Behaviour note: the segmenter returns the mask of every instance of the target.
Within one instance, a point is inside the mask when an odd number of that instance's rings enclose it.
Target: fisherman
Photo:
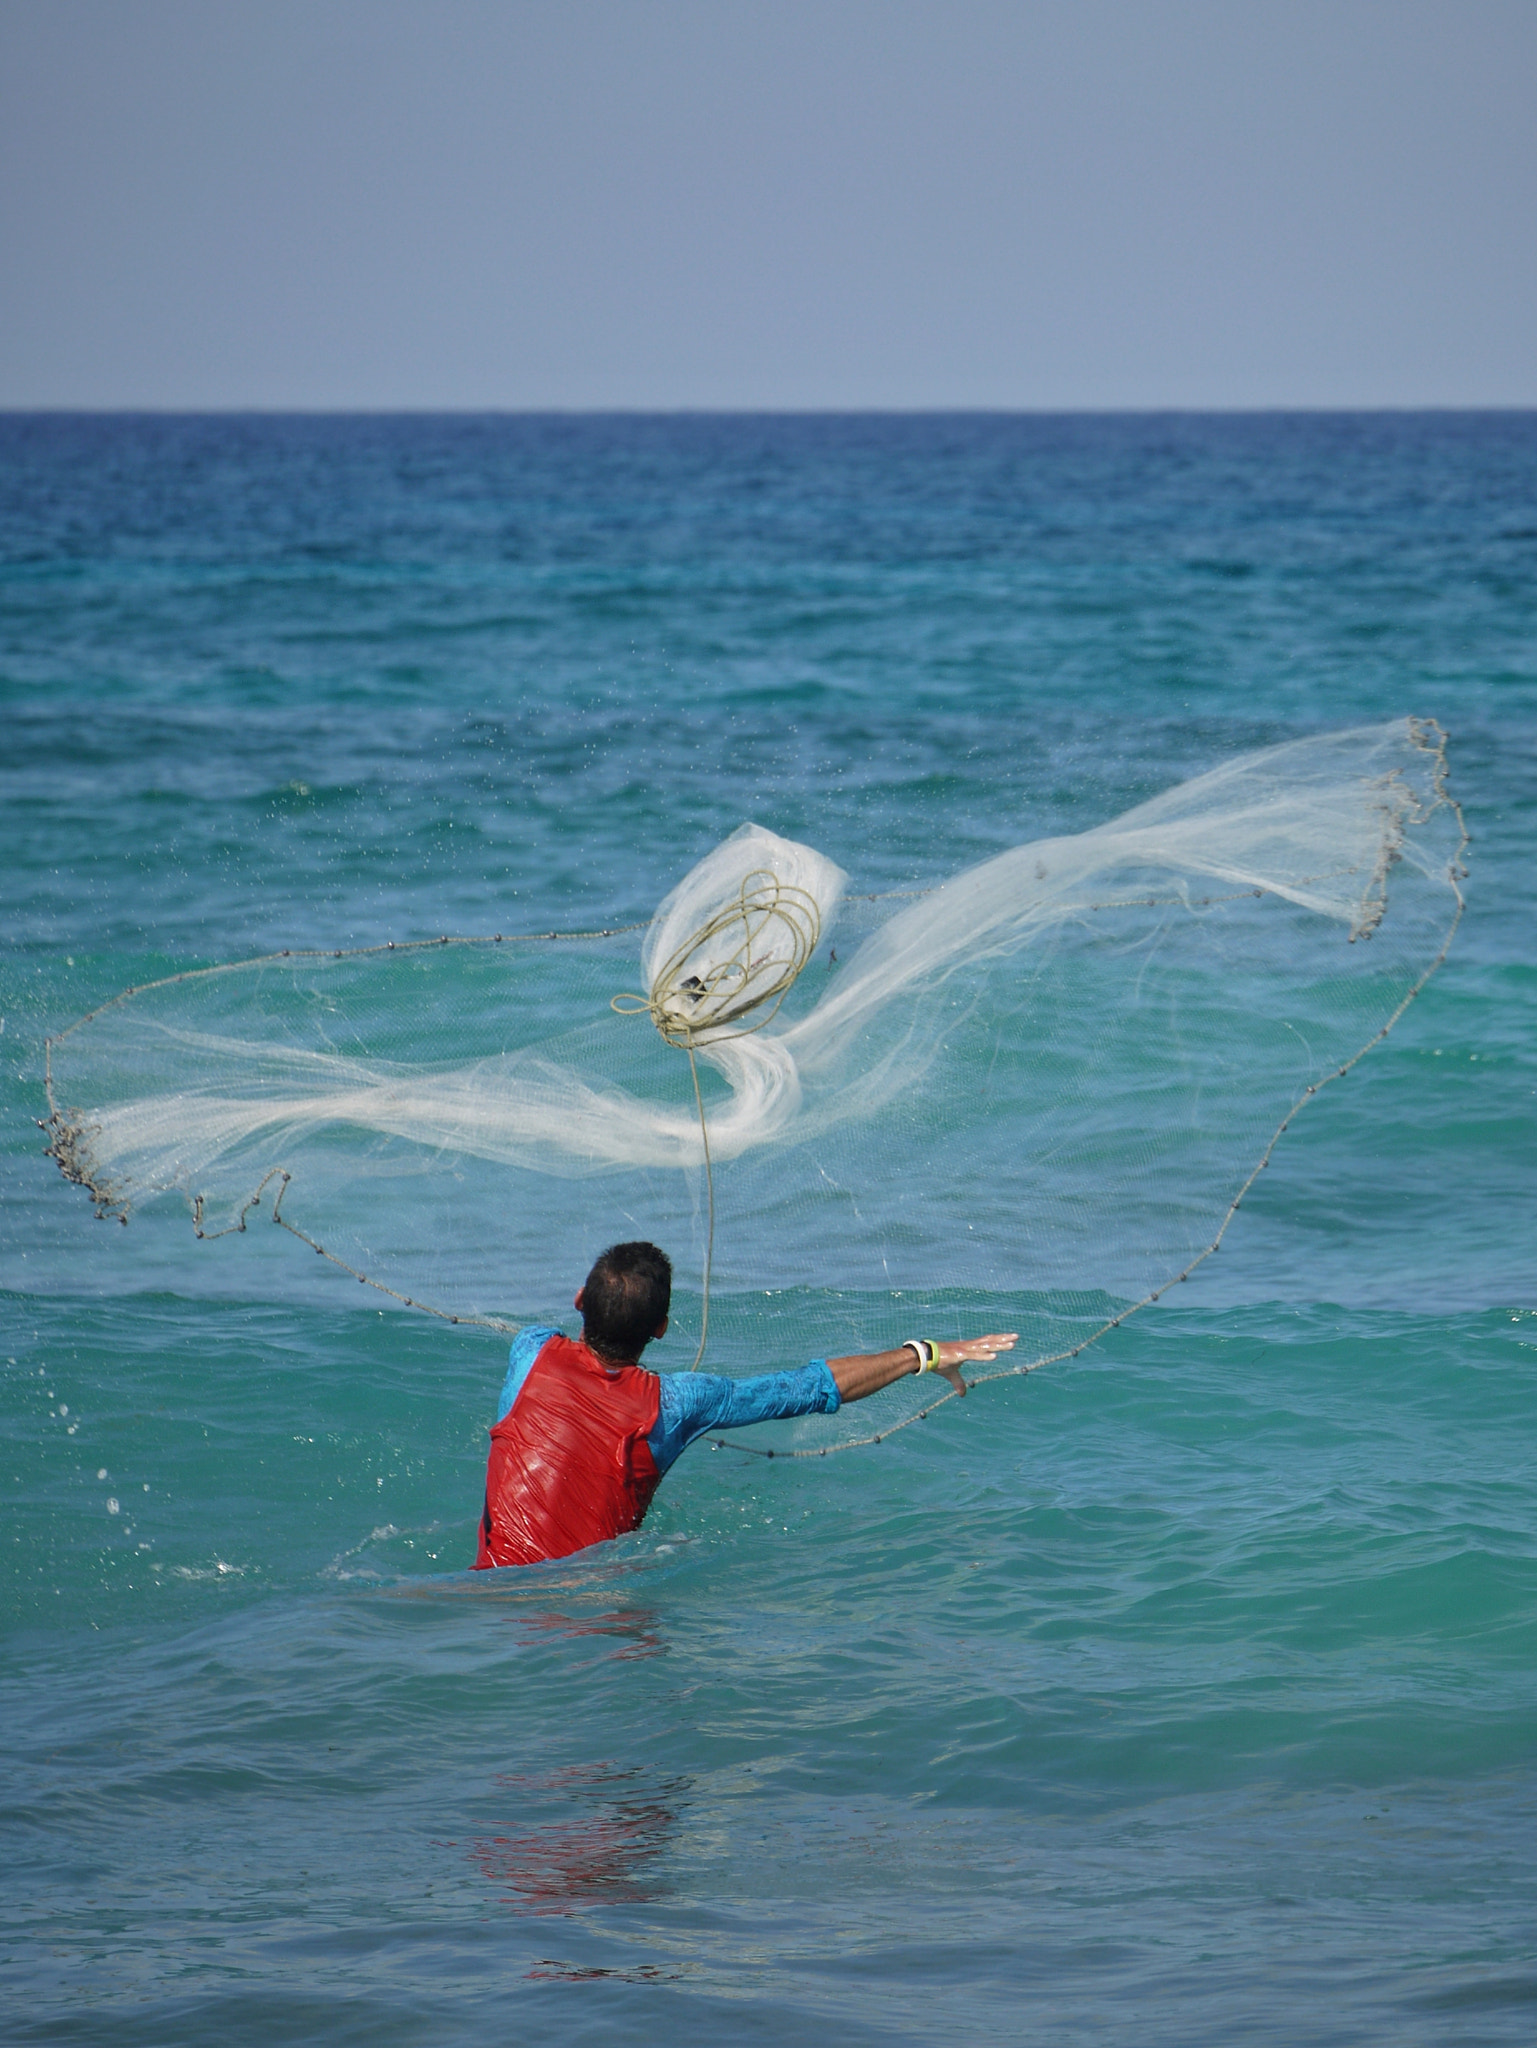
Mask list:
[[[964,1396],[963,1364],[987,1361],[1016,1343],[1013,1332],[948,1343],[915,1337],[893,1351],[813,1361],[802,1368],[738,1380],[701,1372],[652,1373],[637,1362],[646,1345],[667,1332],[672,1268],[664,1252],[644,1241],[613,1245],[600,1255],[573,1303],[584,1319],[580,1341],[545,1326],[527,1328],[514,1340],[491,1443],[476,1568],[521,1565],[565,1556],[639,1527],[662,1476],[690,1442],[706,1431],[839,1409],[915,1372],[938,1372]]]

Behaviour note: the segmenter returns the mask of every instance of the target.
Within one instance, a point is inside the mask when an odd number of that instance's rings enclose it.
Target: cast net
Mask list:
[[[1461,910],[1462,820],[1445,789],[1444,737],[1433,724],[1408,720],[1293,742],[1232,760],[1088,832],[1028,842],[906,899],[857,897],[833,862],[757,826],[744,826],[689,873],[645,928],[479,938],[269,957],[131,988],[49,1041],[49,1150],[108,1221],[179,1203],[228,1265],[229,1292],[294,1294],[363,1286],[448,1319],[510,1329],[530,1320],[570,1321],[570,1295],[603,1243],[643,1235],[668,1247],[679,1273],[672,1364],[702,1344],[708,1307],[712,1369],[741,1372],[896,1344],[911,1334],[1022,1333],[1009,1375],[1076,1352],[1203,1263],[1297,1109],[1383,1037],[1444,956]],[[838,1416],[784,1426],[780,1443],[815,1450],[885,1432],[937,1404],[926,1376]]]

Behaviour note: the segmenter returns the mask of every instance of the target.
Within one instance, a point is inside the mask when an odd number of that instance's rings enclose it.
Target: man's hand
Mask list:
[[[873,1355],[855,1355],[827,1361],[844,1402],[863,1399],[919,1369],[913,1348],[905,1345],[896,1350]],[[931,1369],[941,1375],[963,1396],[968,1389],[960,1368],[967,1363],[990,1361],[1001,1352],[1012,1349],[1017,1341],[1017,1333],[998,1333],[971,1340],[936,1341],[938,1357]]]
[[[968,1387],[960,1368],[967,1363],[989,1362],[1001,1352],[1011,1350],[1017,1342],[1017,1333],[996,1333],[976,1339],[938,1343],[938,1359],[930,1369],[944,1377],[960,1395],[965,1396]]]

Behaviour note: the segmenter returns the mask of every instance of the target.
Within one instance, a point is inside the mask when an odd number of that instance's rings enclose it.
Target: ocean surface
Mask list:
[[[1216,417],[0,418],[0,2039],[22,2043],[923,2043],[1529,2043],[1537,2011],[1537,414]],[[637,1534],[564,1563],[477,1577],[468,1567],[503,1345],[192,1238],[183,1215],[102,1224],[41,1151],[43,1039],[128,983],[274,949],[642,922],[686,867],[747,817],[819,846],[869,891],[912,890],[1029,837],[1084,828],[1240,750],[1409,713],[1441,721],[1471,837],[1466,917],[1447,963],[1384,1045],[1296,1124],[1211,1266],[1073,1363],[981,1390],[879,1446],[798,1464],[693,1448]],[[784,1345],[817,1350],[812,1297],[780,1306]]]

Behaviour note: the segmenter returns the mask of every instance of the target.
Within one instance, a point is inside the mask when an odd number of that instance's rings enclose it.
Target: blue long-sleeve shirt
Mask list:
[[[658,1419],[647,1440],[659,1474],[664,1473],[691,1441],[707,1431],[808,1414],[837,1412],[842,1398],[825,1360],[816,1360],[799,1369],[738,1379],[695,1371],[659,1374],[660,1400]],[[510,1348],[509,1363],[496,1418],[499,1423],[511,1410],[545,1341],[561,1332],[546,1325],[521,1330]]]

